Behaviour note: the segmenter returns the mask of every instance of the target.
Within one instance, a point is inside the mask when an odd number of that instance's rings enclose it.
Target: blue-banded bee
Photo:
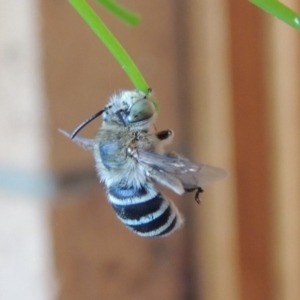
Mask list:
[[[174,135],[171,130],[156,132],[154,124],[156,116],[155,102],[150,90],[147,94],[135,90],[133,91],[121,91],[113,95],[106,107],[85,121],[71,134],[65,131],[60,131],[84,148],[93,151],[99,177],[107,187],[107,196],[119,219],[130,229],[138,235],[148,237],[165,236],[173,232],[183,224],[183,220],[174,203],[161,194],[154,184],[160,184],[179,194],[196,191],[195,200],[200,203],[199,195],[205,185],[217,180],[225,178],[227,174],[224,170],[193,162],[173,152],[165,152],[165,146],[171,142]],[[76,134],[85,126],[101,114],[104,119],[94,139],[81,138]]]

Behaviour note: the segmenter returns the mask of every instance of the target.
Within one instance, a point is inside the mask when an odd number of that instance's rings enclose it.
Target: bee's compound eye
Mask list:
[[[138,100],[135,104],[133,104],[129,112],[127,117],[127,121],[130,123],[132,123],[145,120],[150,118],[154,115],[155,111],[155,109],[154,105],[152,101],[148,99],[140,99],[142,100]]]

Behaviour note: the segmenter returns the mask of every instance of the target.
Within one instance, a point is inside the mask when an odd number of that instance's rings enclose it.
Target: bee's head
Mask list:
[[[145,129],[151,125],[155,119],[156,113],[155,103],[153,98],[151,94],[151,90],[146,94],[140,91],[135,90],[133,91],[122,91],[112,96],[108,105],[103,113],[103,119],[106,124],[114,124],[121,125],[127,127],[133,127],[141,129]]]
[[[147,94],[140,91],[135,90],[131,91],[121,91],[113,95],[110,100],[107,106],[102,110],[90,117],[82,123],[75,129],[71,135],[72,139],[88,124],[95,119],[101,115],[103,116],[104,124],[115,125],[127,127],[134,127],[141,130],[148,129],[153,123],[156,116],[156,112],[155,101],[151,94],[151,90],[150,88]]]

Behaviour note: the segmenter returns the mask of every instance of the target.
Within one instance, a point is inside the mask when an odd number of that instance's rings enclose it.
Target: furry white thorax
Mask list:
[[[132,158],[128,157],[123,167],[119,169],[115,170],[109,170],[105,167],[100,159],[96,162],[96,168],[101,181],[104,182],[107,187],[112,186],[118,185],[122,182],[129,186],[132,186],[138,188],[142,188],[147,180],[146,170]]]
[[[149,136],[149,144],[155,144],[154,139],[156,138],[154,134],[155,130],[154,124],[156,116],[156,112],[148,119],[139,121],[132,124],[128,124],[125,126],[120,121],[117,115],[117,111],[130,111],[130,109],[138,100],[146,99],[153,102],[154,100],[151,94],[146,94],[140,91],[135,90],[133,91],[120,91],[112,96],[109,101],[102,116],[103,116],[103,123],[98,133],[103,137],[98,139],[102,141],[104,136],[107,137],[111,136],[114,138],[118,132],[122,132],[124,137],[124,144],[122,139],[119,140],[122,141],[123,147],[120,147],[120,153],[125,146],[126,148],[126,140],[130,141],[130,137],[137,133],[146,132],[145,135]],[[139,188],[143,186],[147,180],[147,170],[132,157],[128,156],[124,161],[124,165],[121,167],[116,169],[112,168],[108,169],[103,163],[99,151],[98,144],[96,142],[94,152],[98,174],[102,182],[104,182],[107,187],[117,185],[125,181],[127,186],[133,186]],[[162,149],[156,149],[158,152],[162,151]]]

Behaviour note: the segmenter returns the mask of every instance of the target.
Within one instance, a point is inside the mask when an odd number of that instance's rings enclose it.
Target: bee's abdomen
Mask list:
[[[155,189],[153,185],[148,183],[146,186],[138,188],[134,187],[117,187],[119,186],[109,187],[108,193],[108,197],[112,205],[120,220],[133,231],[139,235],[149,237],[160,236],[164,236],[169,234],[178,228],[182,222],[182,219],[173,203],[171,203],[166,199]]]

